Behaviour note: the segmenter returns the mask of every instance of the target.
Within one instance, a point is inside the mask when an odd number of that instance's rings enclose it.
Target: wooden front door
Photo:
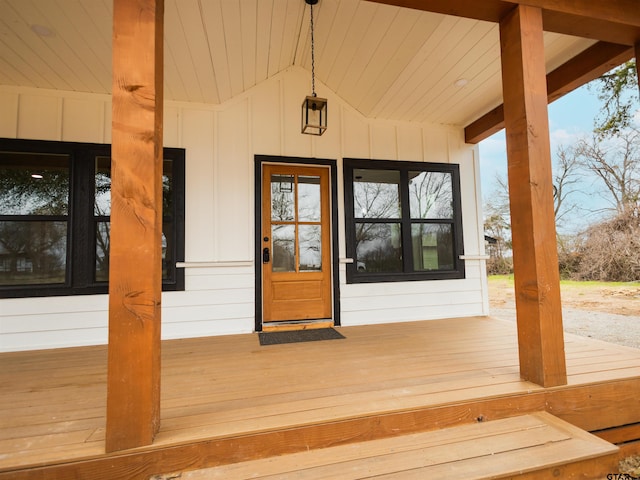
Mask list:
[[[329,168],[264,164],[263,168],[262,201],[262,232],[263,322],[327,319],[332,318],[331,251],[331,230],[329,196]]]

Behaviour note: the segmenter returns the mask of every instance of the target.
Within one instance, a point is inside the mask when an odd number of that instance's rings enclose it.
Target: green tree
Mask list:
[[[600,136],[616,135],[632,125],[639,99],[637,67],[635,60],[630,60],[597,79],[589,85],[596,90],[599,98],[603,103],[603,111],[595,120],[594,133]]]

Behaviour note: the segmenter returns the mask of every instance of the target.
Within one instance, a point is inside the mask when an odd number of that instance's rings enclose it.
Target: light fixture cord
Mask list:
[[[315,66],[314,43],[314,23],[313,8],[313,4],[310,4],[310,18],[311,40],[311,62],[312,84],[312,96],[316,98],[315,85]]]

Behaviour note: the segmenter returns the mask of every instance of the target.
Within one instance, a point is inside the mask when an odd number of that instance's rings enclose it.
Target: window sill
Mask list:
[[[454,271],[449,271],[445,272],[426,272],[407,274],[383,274],[369,275],[357,274],[348,275],[347,280],[347,284],[369,283],[407,282],[416,281],[451,280],[456,279],[464,279],[465,277],[464,272]]]

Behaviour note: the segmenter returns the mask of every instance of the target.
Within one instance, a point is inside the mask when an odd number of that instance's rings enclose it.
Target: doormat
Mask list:
[[[271,332],[260,332],[259,337],[260,345],[264,346],[268,345],[272,345],[292,343],[316,341],[339,339],[344,339],[345,337],[333,328],[320,328],[318,329],[313,329]]]

